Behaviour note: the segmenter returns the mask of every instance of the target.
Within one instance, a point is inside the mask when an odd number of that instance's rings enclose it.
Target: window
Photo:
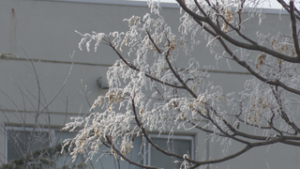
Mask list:
[[[10,127],[6,127],[6,164],[14,160],[13,165],[23,165],[23,159],[28,158],[30,165],[35,165],[38,169],[40,165],[47,165],[51,167],[56,164],[56,167],[69,166],[71,165],[74,166],[71,158],[68,153],[60,154],[61,146],[56,146],[61,144],[65,139],[75,137],[75,133],[63,132],[54,129],[36,128],[33,133],[33,128],[27,127]],[[80,164],[85,162],[82,156],[78,156],[76,161],[76,165]]]
[[[177,169],[181,166],[180,159],[173,158],[163,154],[151,146],[150,143],[146,144],[147,143],[146,139],[142,139],[141,137],[136,137],[133,142],[133,148],[126,156],[133,161],[146,165],[151,165],[155,166],[159,168],[168,169],[172,169],[176,168]],[[163,135],[157,136],[159,135],[150,134],[149,136],[153,142],[165,150],[181,155],[188,154],[189,157],[194,158],[194,137],[190,136],[173,136],[169,139],[169,135]],[[108,148],[102,145],[99,150],[99,154],[94,157],[92,162],[95,168],[101,168],[105,169],[107,168],[118,169],[119,164],[122,168],[135,169],[141,169],[143,168],[130,164],[125,161],[115,159],[110,153]],[[173,163],[177,160],[180,163]],[[102,155],[99,159],[98,157]],[[175,164],[171,166],[170,164]]]
[[[6,163],[10,162],[13,160],[25,159],[28,155],[32,159],[31,163],[35,164],[40,163],[43,155],[39,155],[39,157],[34,156],[35,152],[39,151],[43,153],[40,154],[50,154],[48,148],[54,147],[62,142],[66,139],[73,138],[76,136],[76,132],[72,133],[66,131],[62,131],[53,129],[36,129],[33,134],[33,128],[27,127],[6,127],[6,148]],[[75,165],[69,153],[65,153],[62,155],[59,153],[61,149],[55,150],[56,155],[52,156],[50,160],[55,163],[57,168],[65,166],[72,166],[76,168],[84,168],[89,169],[93,168],[114,169],[118,169],[119,165],[125,168],[132,169],[142,169],[139,167],[137,167],[119,159],[115,159],[113,155],[110,153],[110,149],[101,144],[99,149],[99,153],[94,156],[92,160],[88,160],[88,152],[84,154],[80,154],[76,156]],[[136,162],[143,163],[142,152],[142,143],[141,138],[135,138],[133,144],[134,148],[126,155],[128,158]],[[16,161],[12,162],[15,164]]]
[[[159,135],[155,135],[151,134],[149,136],[153,142],[153,143],[157,145],[161,148],[168,152],[175,153],[181,156],[185,154],[187,154],[190,158],[194,159],[194,138],[191,136],[177,136]],[[179,169],[182,161],[179,159],[172,157],[166,155],[157,150],[149,143],[146,145],[145,143],[145,150],[147,150],[146,156],[144,158],[144,164],[151,165],[155,166],[159,168],[170,169]],[[174,165],[169,165],[172,164]]]
[[[119,169],[119,164],[121,167],[121,169],[125,168],[126,169],[142,169],[142,168],[131,164],[124,160],[116,159],[115,159],[113,155],[110,154],[110,149],[103,145],[99,148],[99,154],[98,154],[93,158],[92,162],[94,166],[94,168],[105,169]],[[125,156],[135,162],[142,164],[143,164],[142,149],[143,149],[142,144],[142,139],[139,137],[138,137],[134,139],[133,144],[133,149]],[[120,139],[116,142],[121,143],[121,139]],[[118,144],[117,147],[119,148]],[[101,158],[98,157],[102,156],[101,157]]]
[[[6,143],[7,146],[6,153],[7,162],[17,159],[24,158],[29,155],[34,157],[32,163],[37,163],[37,158],[39,163],[42,157],[40,154],[38,158],[33,154],[39,150],[41,154],[45,154],[49,153],[48,148],[54,147],[66,139],[75,137],[76,133],[70,133],[66,131],[62,131],[51,129],[45,129],[37,128],[33,134],[33,128],[23,127],[6,127],[7,140]],[[98,153],[94,156],[92,160],[87,160],[88,152],[83,155],[78,155],[74,164],[70,155],[66,153],[62,155],[57,151],[57,155],[51,158],[57,167],[68,166],[76,166],[83,165],[87,168],[119,168],[119,166],[130,169],[140,169],[142,168],[129,164],[128,162],[117,159],[110,153],[110,149],[101,144]],[[146,165],[153,165],[160,168],[169,169],[179,168],[182,161],[179,159],[165,155],[154,148],[144,138],[143,142],[141,137],[136,137],[133,142],[133,148],[126,156],[133,161]],[[150,134],[149,136],[153,142],[163,149],[169,152],[175,153],[182,156],[186,153],[189,157],[194,158],[194,138],[191,136],[174,136],[170,137],[167,135],[159,135]],[[178,164],[173,162],[178,161]]]
[[[36,134],[32,135],[32,128],[14,127],[7,127],[6,130],[7,139],[6,144],[6,153],[7,151],[6,157],[7,162],[21,157],[25,158],[26,154],[28,154],[27,155],[33,151],[37,150],[44,147],[49,147],[51,143],[49,141],[52,134],[50,132],[43,129],[36,129],[35,133]]]

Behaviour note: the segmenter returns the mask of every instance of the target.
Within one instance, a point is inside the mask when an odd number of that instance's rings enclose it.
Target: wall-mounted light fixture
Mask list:
[[[102,89],[108,89],[109,87],[108,81],[107,81],[106,77],[99,77],[97,80],[97,82],[98,86]]]

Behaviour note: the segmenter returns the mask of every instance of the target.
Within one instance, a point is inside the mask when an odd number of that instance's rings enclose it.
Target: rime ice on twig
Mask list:
[[[183,160],[182,167],[185,168],[225,161],[235,157],[255,147],[280,142],[287,144],[298,144],[300,130],[295,120],[297,110],[291,105],[300,101],[291,94],[299,95],[299,75],[296,64],[300,62],[297,60],[293,38],[279,33],[273,37],[257,32],[257,38],[250,38],[243,34],[242,30],[245,23],[257,16],[259,21],[263,21],[264,16],[258,8],[260,4],[247,1],[230,0],[226,1],[205,1],[177,0],[183,13],[180,19],[181,23],[178,29],[181,35],[175,35],[159,12],[160,8],[152,0],[148,1],[151,13],[147,13],[143,17],[133,16],[128,19],[124,19],[128,24],[129,30],[125,32],[83,34],[78,33],[83,37],[78,46],[86,45],[88,52],[91,43],[95,40],[95,51],[101,41],[110,47],[119,58],[107,73],[110,88],[107,94],[96,99],[90,110],[96,110],[97,105],[103,109],[99,112],[93,112],[88,117],[76,119],[65,127],[72,130],[77,127],[82,127],[74,141],[75,145],[74,154],[80,153],[89,148],[92,153],[96,153],[98,149],[97,145],[103,143],[111,149],[114,155],[118,155],[127,161],[126,154],[132,149],[132,140],[136,137],[143,137],[158,150],[166,154]],[[212,141],[220,142],[223,147],[224,158],[204,161],[195,161],[186,156],[182,157],[165,151],[154,145],[148,137],[148,131],[157,131],[161,133],[171,131],[175,128],[189,130],[197,129],[210,134]],[[200,65],[199,56],[192,52],[198,46],[201,35],[203,35],[208,48],[217,59],[224,58],[236,63],[244,68],[253,76],[241,84],[244,89],[231,93],[224,93],[222,87],[214,84],[207,69],[212,66]],[[246,145],[243,149],[234,154],[228,155],[228,150],[233,141]],[[179,68],[175,66],[179,57],[184,57],[186,68]],[[259,136],[243,131],[245,127],[261,131]],[[243,15],[244,7],[250,7],[247,15]],[[121,146],[120,151],[115,145]],[[220,46],[224,50],[219,52]],[[231,46],[226,45],[231,42]]]

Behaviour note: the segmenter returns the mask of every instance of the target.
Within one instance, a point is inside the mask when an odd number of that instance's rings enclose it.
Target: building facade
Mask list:
[[[101,77],[105,84],[106,73],[108,69],[119,57],[108,47],[104,45],[100,45],[97,52],[79,51],[78,46],[81,36],[74,32],[75,29],[81,33],[123,31],[128,30],[128,24],[122,20],[133,15],[142,16],[149,11],[145,2],[114,0],[0,0],[0,50],[2,54],[0,58],[0,101],[0,122],[1,126],[0,143],[0,162],[5,163],[40,148],[54,145],[70,137],[74,137],[74,133],[69,133],[60,129],[74,116],[86,116],[94,100],[100,95],[105,95],[107,88],[98,86],[97,80]],[[243,168],[247,169],[264,168],[297,168],[299,164],[299,156],[300,152],[297,148],[279,145],[253,150],[227,162],[211,166],[211,168]],[[155,130],[151,136],[154,141],[166,149],[180,154],[189,153],[192,158],[204,160],[210,158],[222,157],[222,149],[207,139],[207,134],[192,130],[188,131],[176,130],[169,145],[164,144],[168,139],[168,133],[158,136]],[[213,66],[211,77],[216,83],[222,85],[225,93],[242,90],[241,85],[249,76],[244,69],[233,63],[229,67],[226,60],[221,60],[216,63],[215,59],[203,41],[203,45],[195,50],[195,54],[200,55],[202,64]],[[276,34],[278,30],[289,31],[289,16],[284,14],[278,15],[280,10],[265,10],[267,18],[261,25],[253,21],[246,23],[245,31],[248,36],[256,36],[257,27],[264,33]],[[178,167],[178,163],[171,167],[167,164],[177,159],[168,158],[152,149],[144,140],[138,138],[134,142],[134,147],[131,158],[142,164],[154,164],[164,169]],[[163,4],[162,14],[167,22],[172,28],[177,29],[180,23],[179,7],[174,4]],[[118,168],[118,162],[110,154],[104,150],[98,155],[104,158],[95,157],[91,162],[95,168]],[[121,161],[121,168],[133,168],[133,166]],[[85,157],[77,157],[81,160],[91,166]],[[179,144],[184,146],[183,150],[177,149]],[[60,158],[59,166],[66,164]],[[281,163],[283,157],[287,163]],[[284,148],[286,154],[281,153]],[[30,143],[30,150],[27,148]],[[31,133],[35,133],[34,138]]]

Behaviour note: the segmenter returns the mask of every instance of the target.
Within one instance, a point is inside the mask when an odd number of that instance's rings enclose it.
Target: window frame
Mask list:
[[[191,159],[194,159],[194,143],[195,137],[191,135],[173,135],[173,136],[162,134],[150,134],[148,135],[150,139],[153,138],[173,139],[184,140],[190,140],[191,142]],[[143,164],[146,165],[150,166],[151,164],[151,145],[148,141],[148,145],[146,140],[145,138],[143,143],[144,145],[144,153]]]

